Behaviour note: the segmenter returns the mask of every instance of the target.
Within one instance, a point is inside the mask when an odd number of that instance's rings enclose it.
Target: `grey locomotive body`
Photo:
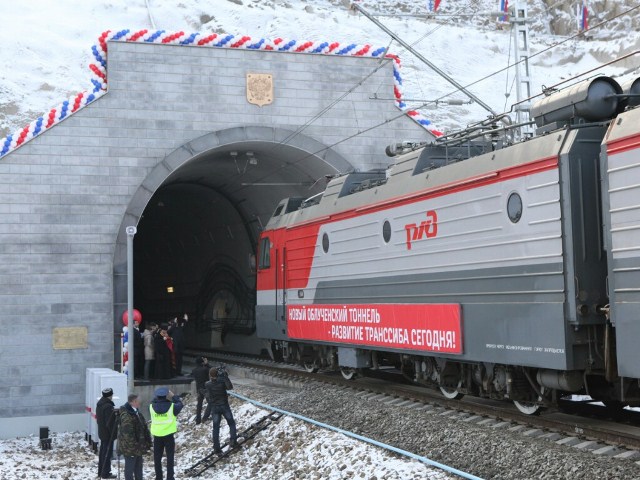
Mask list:
[[[417,383],[437,386],[450,399],[466,393],[511,400],[527,414],[569,392],[587,393],[598,399],[637,404],[639,371],[630,347],[640,338],[640,322],[632,304],[640,299],[640,209],[635,201],[640,183],[639,111],[623,101],[622,88],[612,79],[600,77],[544,99],[531,109],[540,132],[537,137],[499,149],[489,126],[472,129],[470,135],[457,134],[404,154],[385,172],[354,173],[331,179],[323,195],[303,202],[299,199],[284,199],[261,236],[256,315],[258,335],[270,341],[271,349],[314,370],[323,367],[340,368],[348,378],[361,369],[392,363]],[[609,300],[612,278],[616,287]]]

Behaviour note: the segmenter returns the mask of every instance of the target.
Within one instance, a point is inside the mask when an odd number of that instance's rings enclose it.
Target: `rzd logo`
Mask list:
[[[436,211],[430,210],[426,212],[427,220],[423,221],[418,225],[414,223],[405,225],[407,250],[411,250],[412,241],[413,242],[426,238],[432,238],[437,236],[437,216]]]

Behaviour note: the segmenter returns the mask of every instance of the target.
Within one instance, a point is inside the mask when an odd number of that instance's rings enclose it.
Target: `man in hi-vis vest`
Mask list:
[[[164,452],[166,449],[167,463],[167,480],[174,480],[174,465],[175,443],[174,435],[177,431],[177,416],[183,407],[180,397],[175,395],[167,387],[161,387],[154,390],[155,397],[150,406],[150,410],[151,426],[150,431],[153,438],[153,444],[155,475],[155,480],[163,480],[163,473],[161,461]]]

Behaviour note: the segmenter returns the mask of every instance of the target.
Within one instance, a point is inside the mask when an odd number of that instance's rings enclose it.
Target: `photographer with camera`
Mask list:
[[[213,428],[212,434],[214,447],[214,452],[218,454],[222,453],[220,445],[219,433],[221,417],[224,417],[229,427],[230,433],[230,440],[229,444],[230,448],[234,448],[238,445],[237,440],[236,424],[229,406],[227,390],[234,389],[223,364],[217,368],[211,368],[209,372],[210,380],[205,385],[207,399],[209,404],[205,413],[206,418],[209,409],[211,407]]]

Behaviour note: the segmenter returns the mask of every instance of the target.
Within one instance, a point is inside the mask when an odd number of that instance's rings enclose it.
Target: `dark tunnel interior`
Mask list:
[[[134,241],[134,296],[136,308],[141,311],[145,322],[163,323],[176,316],[189,315],[189,322],[185,331],[188,348],[228,348],[236,351],[255,350],[250,344],[255,342],[255,256],[258,237],[281,198],[296,196],[307,197],[321,192],[326,185],[325,175],[336,173],[336,169],[320,158],[296,148],[264,142],[243,142],[213,150],[192,159],[173,172],[156,191],[143,212]]]

